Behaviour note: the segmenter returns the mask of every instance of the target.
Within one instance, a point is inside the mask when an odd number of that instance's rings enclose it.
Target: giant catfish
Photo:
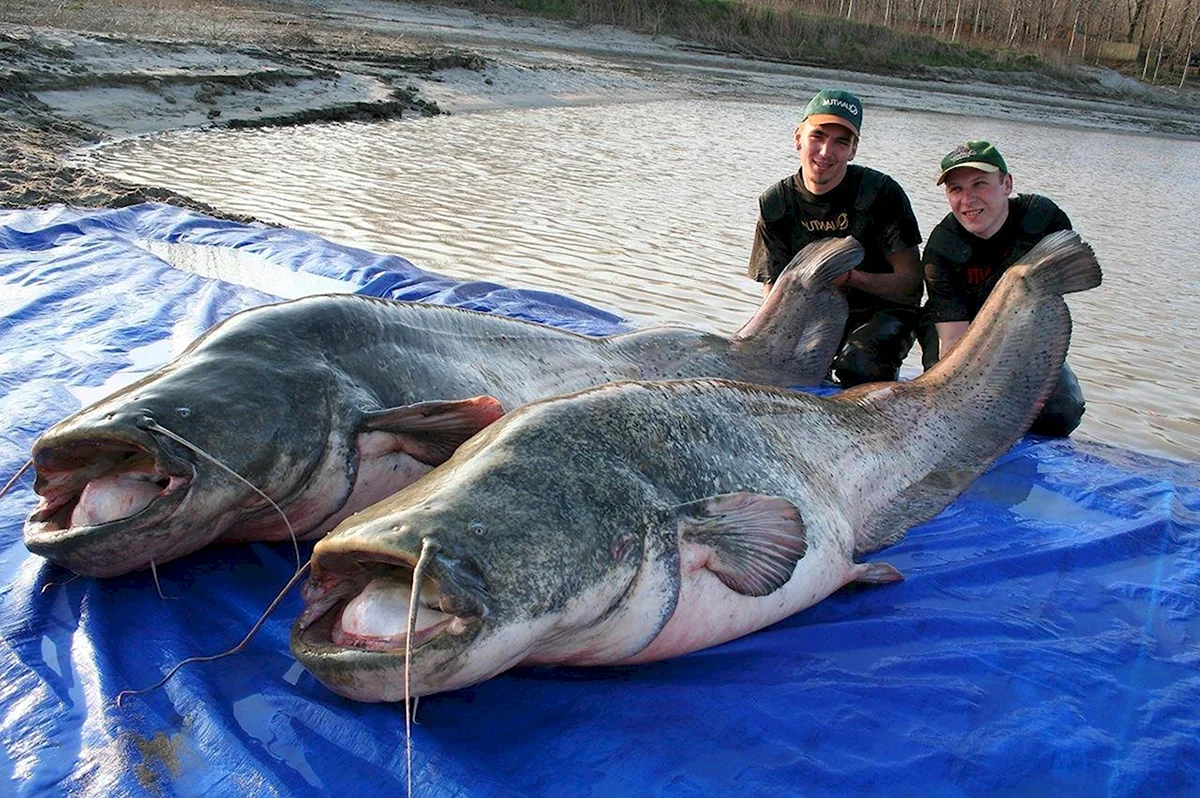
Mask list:
[[[933,517],[1026,431],[1058,377],[1070,337],[1071,319],[1061,294],[1098,286],[1102,274],[1090,248],[1069,231],[1050,236],[1006,272],[959,344],[937,365],[913,381],[862,385],[828,398],[729,381],[687,380],[612,384],[528,404],[485,429],[419,482],[347,519],[315,546],[303,613],[292,629],[292,652],[318,679],[343,696],[365,701],[392,701],[471,685],[519,664],[595,665],[646,662],[680,655],[751,633],[815,603],[849,582],[882,583],[902,578],[884,562],[856,562],[856,558],[894,542],[911,527]]]
[[[816,242],[798,255],[754,316],[732,337],[678,327],[656,327],[599,339],[519,320],[458,309],[347,295],[317,296],[246,310],[216,325],[164,368],[67,418],[44,433],[34,444],[35,490],[42,498],[25,523],[24,540],[31,551],[86,576],[112,576],[176,558],[218,540],[276,540],[319,537],[344,517],[404,487],[447,458],[459,444],[505,412],[531,400],[616,380],[712,376],[781,385],[812,385],[824,379],[845,325],[847,303],[834,281],[862,261],[862,247],[851,237]]]

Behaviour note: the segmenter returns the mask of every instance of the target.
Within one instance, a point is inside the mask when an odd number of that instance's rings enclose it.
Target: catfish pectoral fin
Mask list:
[[[389,433],[399,440],[397,447],[421,462],[431,465],[438,465],[448,459],[461,444],[485,427],[502,417],[504,412],[501,402],[490,396],[484,395],[468,399],[452,401],[428,401],[371,412],[364,415],[362,426],[364,431]]]
[[[789,501],[779,497],[743,492],[710,497],[679,506],[681,541],[708,548],[708,556],[698,559],[701,565],[711,571],[729,588],[743,595],[759,597],[768,595],[779,589],[789,581],[797,564],[807,552],[806,530],[798,509]]]

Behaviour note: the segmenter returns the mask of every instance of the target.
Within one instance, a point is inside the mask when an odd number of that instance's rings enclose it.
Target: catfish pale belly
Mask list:
[[[463,441],[511,409],[529,401],[614,380],[713,376],[784,385],[813,385],[825,377],[846,321],[845,299],[832,282],[861,261],[863,249],[853,238],[822,241],[800,252],[756,314],[732,337],[664,326],[599,339],[508,318],[450,308],[344,295],[318,296],[248,310],[221,322],[165,367],[55,425],[34,443],[35,490],[42,498],[25,523],[24,536],[28,549],[83,575],[113,576],[179,557],[219,539],[237,541],[319,537],[348,515],[404,487],[447,459]]]
[[[1026,431],[1056,381],[1067,350],[1072,322],[1062,294],[1098,286],[1101,272],[1090,248],[1069,232],[1052,235],[1007,271],[957,347],[932,369],[911,382],[867,384],[827,398],[736,382],[707,380],[615,383],[532,403],[492,424],[419,482],[347,519],[315,546],[304,611],[292,628],[292,652],[319,680],[343,696],[366,701],[392,701],[473,685],[518,664],[596,665],[642,662],[677,656],[748,634],[814,604],[849,582],[884,583],[901,578],[888,564],[854,559],[894,542],[911,527],[936,515]]]

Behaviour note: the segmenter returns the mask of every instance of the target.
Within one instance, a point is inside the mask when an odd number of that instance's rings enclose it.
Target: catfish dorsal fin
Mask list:
[[[759,597],[769,595],[787,583],[807,549],[805,527],[798,509],[786,498],[743,492],[713,496],[678,506],[681,541],[708,548],[709,554],[703,566],[715,574],[727,587],[743,595]]]
[[[483,395],[468,399],[448,401],[428,401],[370,412],[364,415],[361,427],[363,432],[380,432],[390,434],[395,439],[394,449],[403,451],[419,461],[435,466],[448,459],[459,446],[480,430],[502,417],[504,411],[499,401],[490,396]]]

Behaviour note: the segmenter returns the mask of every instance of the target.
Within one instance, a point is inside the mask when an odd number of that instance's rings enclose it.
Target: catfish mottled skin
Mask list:
[[[753,632],[811,605],[851,581],[882,583],[902,578],[885,562],[858,563],[854,558],[887,545],[940,511],[1027,430],[1055,382],[1068,347],[1071,322],[1062,294],[1098,286],[1101,271],[1089,247],[1069,232],[1052,235],[1007,271],[958,346],[933,368],[913,381],[863,385],[831,397],[818,397],[736,381],[690,380],[610,384],[528,404],[479,433],[424,479],[344,521],[315,547],[304,612],[293,627],[292,650],[302,664],[330,688],[355,700],[388,701],[472,685],[518,664],[596,665],[641,662],[677,656]],[[408,629],[413,570],[424,552],[425,571],[412,638]],[[411,649],[411,685],[404,678],[405,647]]]
[[[651,328],[605,338],[593,338],[537,324],[463,310],[349,295],[316,296],[244,311],[220,323],[164,368],[65,419],[34,443],[35,490],[42,499],[25,522],[24,537],[29,550],[82,575],[112,576],[176,558],[218,540],[276,540],[319,537],[348,515],[406,486],[447,458],[462,441],[513,408],[529,401],[614,380],[714,376],[783,385],[812,385],[825,377],[846,320],[845,300],[832,281],[862,261],[862,248],[853,238],[827,240],[802,251],[752,319],[736,335],[723,336],[685,328]]]

